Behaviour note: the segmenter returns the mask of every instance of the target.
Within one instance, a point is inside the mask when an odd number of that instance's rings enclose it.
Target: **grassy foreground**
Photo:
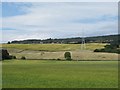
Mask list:
[[[47,61],[41,60],[40,61],[34,60],[8,60],[4,61],[3,62],[3,88],[114,88],[118,87],[118,62],[116,61],[55,61],[45,60]]]

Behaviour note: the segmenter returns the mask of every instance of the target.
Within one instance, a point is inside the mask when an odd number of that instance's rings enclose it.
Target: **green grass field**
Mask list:
[[[80,50],[81,49],[81,45],[79,44],[2,44],[2,47],[5,48],[11,48],[23,50],[29,50],[44,51],[69,51]],[[88,43],[90,44],[86,44],[86,50],[95,50],[97,48],[102,48],[107,44],[97,43]]]
[[[2,72],[3,83],[2,81],[3,87],[4,88],[114,88],[118,87],[118,62],[115,60],[118,60],[118,54],[112,53],[96,53],[92,51],[97,48],[102,48],[107,44],[93,43],[88,43],[90,44],[86,44],[86,50],[81,50],[81,45],[77,44],[3,44],[2,46],[3,48],[7,48],[8,52],[12,55],[14,55],[19,59],[23,56],[25,56],[28,60],[8,60],[3,61],[2,66],[3,74]],[[75,60],[113,60],[111,61],[58,61],[54,60],[59,58],[59,59],[63,60],[64,58],[64,54],[66,51],[70,51],[72,55],[72,59]],[[38,60],[34,60],[35,59],[39,59],[39,60]],[[40,60],[41,59],[43,59],[45,60]],[[44,54],[41,53],[45,52],[44,53]],[[32,59],[32,60],[30,60],[28,59]]]
[[[7,61],[3,61],[3,74],[2,72],[3,80],[3,88],[117,88],[118,86],[118,62],[116,61],[63,61],[37,60],[5,60]]]

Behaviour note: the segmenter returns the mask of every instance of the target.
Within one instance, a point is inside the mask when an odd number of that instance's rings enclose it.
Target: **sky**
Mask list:
[[[118,32],[118,3],[116,2],[25,2],[2,2],[2,4],[0,4],[0,8],[2,8],[2,13],[0,16],[0,20],[2,20],[2,26],[0,26],[0,31],[2,31],[2,42],[6,42],[16,40],[34,39],[38,39],[57,38],[62,38],[81,37],[99,36],[106,35],[110,35],[117,34]]]

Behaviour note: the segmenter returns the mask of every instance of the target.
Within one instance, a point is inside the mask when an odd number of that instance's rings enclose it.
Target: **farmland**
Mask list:
[[[23,56],[24,56],[28,59],[64,59],[64,54],[66,51],[70,51],[72,55],[72,59],[75,60],[117,60],[118,58],[118,54],[114,53],[97,53],[92,51],[95,50],[97,48],[99,49],[104,47],[107,44],[95,43],[88,43],[90,44],[86,44],[86,48],[85,50],[81,50],[81,45],[79,44],[2,44],[3,48],[7,48],[7,50],[8,50],[10,54],[14,55],[19,59]]]
[[[15,0],[8,2],[6,2],[10,0],[1,0],[0,6],[2,15],[0,15],[1,25],[0,29],[1,33],[0,48],[0,88],[2,87],[3,90],[7,90],[11,89],[14,90],[22,89],[20,90],[32,89],[36,88],[38,90],[42,88],[43,90],[48,89],[55,89],[59,88],[64,90],[65,89],[79,89],[90,90],[97,89],[101,88],[105,90],[109,90],[111,89],[116,90],[120,88],[118,75],[119,73],[118,67],[120,51],[120,33],[118,32],[119,28],[119,5],[120,3],[115,2],[113,3],[105,1],[96,2],[92,1],[90,2],[86,2],[78,0],[74,1],[69,0],[63,1],[58,0],[50,1],[39,2],[39,0],[34,1],[32,0],[26,0],[29,2],[23,2],[20,0],[18,2],[14,2]]]
[[[44,51],[67,51],[80,50],[81,49],[81,45],[79,44],[3,44],[2,47],[5,48],[10,48],[24,50],[29,50]],[[88,43],[90,44],[86,44],[86,50],[93,50],[97,48],[102,48],[107,44],[93,43]]]
[[[3,81],[2,83],[3,88],[117,88],[118,86],[118,54],[114,53],[101,53],[93,52],[94,49],[98,48],[102,48],[107,44],[93,43],[88,43],[90,44],[86,44],[86,48],[85,50],[81,50],[81,45],[77,44],[3,44],[2,47],[7,49],[10,54],[10,55],[14,55],[18,58],[14,60],[4,60],[2,63],[2,71],[3,69],[2,76]],[[72,61],[65,61],[64,54],[67,51],[71,52],[72,56]],[[26,60],[23,60],[19,59],[23,56],[27,57],[26,58]]]
[[[62,61],[44,60],[5,60],[7,61],[3,61],[3,75],[2,73],[3,79],[3,88],[117,88],[118,86],[118,62],[116,61],[75,61]]]

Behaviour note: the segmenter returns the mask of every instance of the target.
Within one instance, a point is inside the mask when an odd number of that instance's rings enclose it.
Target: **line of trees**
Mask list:
[[[82,43],[82,38],[78,37],[74,38],[70,38],[56,39],[51,39],[51,38],[43,40],[39,39],[34,39],[26,40],[16,41],[12,41],[10,42],[9,40],[8,44],[41,44],[52,43],[56,43],[71,44],[78,44]],[[120,35],[109,35],[107,36],[102,36],[90,37],[86,37],[85,40],[86,43],[109,43],[116,40],[116,39],[120,38]]]

